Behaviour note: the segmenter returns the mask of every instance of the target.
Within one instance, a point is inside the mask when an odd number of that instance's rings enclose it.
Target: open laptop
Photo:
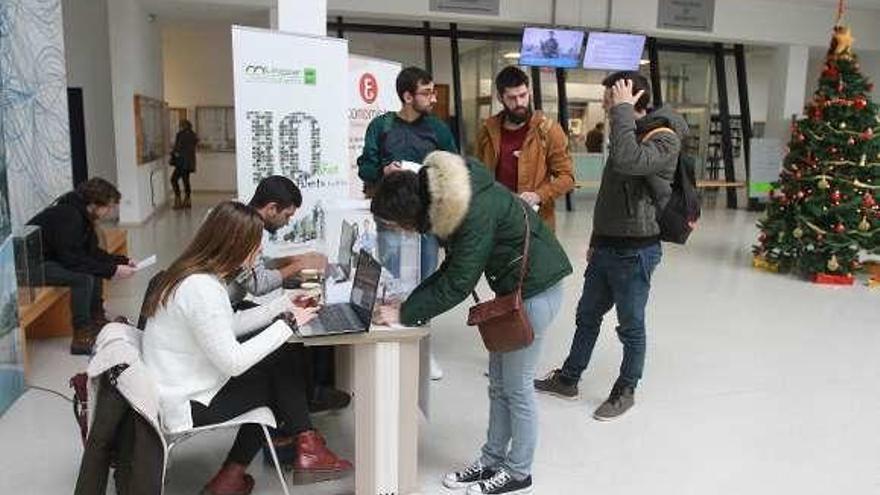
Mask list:
[[[351,269],[354,245],[357,237],[357,224],[353,224],[343,220],[342,224],[341,233],[336,262],[328,265],[327,270],[327,278],[331,279],[337,282],[346,281],[350,279],[351,275]]]
[[[298,327],[297,333],[303,337],[321,336],[338,334],[367,332],[370,328],[374,306],[376,301],[381,272],[381,266],[366,250],[360,250],[349,302],[345,303],[327,305],[320,309],[317,316],[312,322]]]

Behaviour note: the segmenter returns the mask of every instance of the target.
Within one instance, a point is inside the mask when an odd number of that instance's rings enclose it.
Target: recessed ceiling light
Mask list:
[[[510,59],[516,59],[520,58],[520,52],[514,52],[508,52],[504,54],[503,53],[503,58]]]

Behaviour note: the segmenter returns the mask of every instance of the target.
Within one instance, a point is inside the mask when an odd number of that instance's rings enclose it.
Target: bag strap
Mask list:
[[[527,273],[528,267],[530,243],[531,231],[527,207],[525,201],[517,198],[524,215],[525,231],[524,246],[520,273],[516,291],[521,291],[524,280]],[[480,304],[480,299],[475,289],[471,291],[475,303]]]

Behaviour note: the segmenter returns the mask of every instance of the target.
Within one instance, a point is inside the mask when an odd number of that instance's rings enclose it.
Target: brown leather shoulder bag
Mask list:
[[[526,311],[522,295],[522,288],[528,267],[530,238],[531,234],[528,213],[524,204],[520,202],[524,213],[525,231],[524,246],[521,269],[517,286],[513,292],[481,303],[475,291],[472,294],[476,304],[469,309],[468,326],[478,326],[485,348],[491,352],[511,352],[530,346],[534,339],[534,333]]]

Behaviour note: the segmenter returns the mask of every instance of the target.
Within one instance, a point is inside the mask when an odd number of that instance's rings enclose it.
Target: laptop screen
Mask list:
[[[350,276],[352,252],[357,235],[357,228],[356,224],[352,224],[347,221],[343,220],[340,240],[337,258],[337,263],[344,273],[346,278]]]
[[[358,256],[358,262],[350,298],[350,304],[362,322],[369,326],[372,318],[372,314],[377,295],[378,287],[381,275],[381,266],[366,250],[361,250]]]

